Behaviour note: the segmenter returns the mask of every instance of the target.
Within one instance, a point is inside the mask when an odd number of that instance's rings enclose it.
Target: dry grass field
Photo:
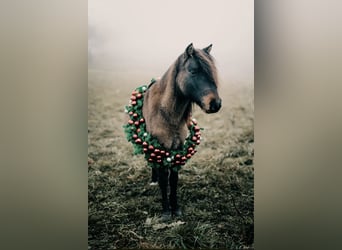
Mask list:
[[[156,76],[128,72],[115,73],[90,70],[88,86],[88,206],[89,213],[88,228],[89,249],[146,248],[150,249],[173,248],[203,248],[248,249],[254,247],[254,98],[253,86],[249,85],[230,84],[222,82],[219,92],[223,102],[222,110],[215,114],[205,114],[196,106],[193,116],[204,129],[202,133],[202,141],[197,153],[180,171],[179,182],[179,202],[184,213],[182,217],[174,219],[168,223],[162,223],[159,219],[161,208],[161,196],[158,186],[149,186],[151,173],[142,155],[133,155],[133,147],[125,138],[122,126],[125,122],[124,107],[128,103],[132,89],[144,84],[148,84],[151,78]]]

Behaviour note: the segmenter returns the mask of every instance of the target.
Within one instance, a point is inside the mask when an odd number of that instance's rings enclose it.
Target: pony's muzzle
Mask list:
[[[220,98],[216,98],[218,99],[214,99],[210,101],[208,113],[214,113],[219,111],[221,107],[221,102],[222,102]]]
[[[216,93],[212,92],[202,97],[200,102],[199,105],[202,109],[204,111],[207,113],[215,113],[219,111],[221,107],[221,99]]]

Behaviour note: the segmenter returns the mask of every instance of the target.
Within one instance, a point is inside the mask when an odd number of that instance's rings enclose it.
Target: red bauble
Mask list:
[[[133,111],[131,111],[127,114],[132,115],[133,115]]]
[[[135,121],[134,124],[137,126],[139,126],[140,122],[139,124],[139,121]]]
[[[190,153],[186,155],[187,158],[191,158],[192,154],[191,156],[191,153]]]
[[[136,114],[135,112],[133,115],[133,118],[137,118],[138,116],[137,112]]]
[[[140,123],[144,123],[145,122],[144,118],[141,118],[140,121]]]
[[[188,152],[192,152],[194,149],[191,147],[189,147],[188,150]]]
[[[133,106],[137,104],[137,102],[136,101],[132,101],[131,103]]]
[[[165,156],[167,157],[171,154],[169,152],[165,152]]]
[[[156,156],[156,154],[155,153],[151,153],[150,156],[151,158],[155,158]]]
[[[130,121],[129,119],[128,124],[132,125],[134,123],[131,119]]]
[[[164,149],[163,151],[162,149],[160,152],[161,155],[164,155],[165,153]]]
[[[196,136],[193,136],[192,139],[192,141],[196,142],[198,139]]]
[[[153,162],[153,159],[151,158],[148,159],[149,162]]]
[[[139,138],[134,141],[138,144],[141,144],[142,142],[143,141]]]
[[[149,144],[148,149],[152,151],[153,149],[154,151],[154,148],[151,144],[150,146]]]
[[[148,143],[144,141],[142,144],[144,148],[145,147],[149,146],[148,145]],[[148,148],[146,148],[146,149],[147,149]]]
[[[137,133],[140,133],[141,129],[139,127],[137,130]]]
[[[187,159],[184,155],[181,159],[182,161],[186,161]]]
[[[194,129],[196,132],[200,131],[200,127],[199,126],[195,126]]]
[[[133,134],[133,137],[132,135],[133,139],[137,139],[138,137],[138,135],[137,134]]]
[[[197,140],[196,143],[198,146],[200,144],[200,140]]]
[[[148,149],[147,148],[143,148],[143,152],[146,153],[148,152]]]
[[[155,149],[154,152],[154,153],[159,154],[160,152],[160,150],[159,149]]]
[[[137,99],[140,99],[142,96],[141,92],[140,94],[139,92],[136,96]]]

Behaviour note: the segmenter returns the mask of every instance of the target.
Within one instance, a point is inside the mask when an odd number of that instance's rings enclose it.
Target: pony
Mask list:
[[[188,128],[191,122],[191,115],[194,104],[197,104],[204,112],[209,114],[218,112],[221,107],[221,99],[218,94],[218,78],[217,71],[214,60],[210,53],[212,48],[212,44],[202,49],[195,49],[192,43],[187,46],[185,50],[168,69],[161,78],[151,83],[145,94],[142,110],[146,125],[146,130],[154,137],[155,137],[164,148],[170,151],[182,148],[188,132]],[[168,167],[152,168],[152,182],[158,182],[161,191],[162,201],[162,219],[167,220],[172,216],[182,216],[182,211],[177,200],[178,171],[174,171]],[[170,191],[168,196],[168,187],[170,187]]]

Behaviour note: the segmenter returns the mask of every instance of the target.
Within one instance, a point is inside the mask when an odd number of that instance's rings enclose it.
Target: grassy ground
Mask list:
[[[223,106],[219,113],[207,115],[197,108],[193,115],[204,129],[202,133],[202,143],[198,148],[198,152],[180,172],[179,187],[179,202],[185,215],[164,224],[159,219],[161,207],[161,196],[158,186],[148,186],[151,176],[151,170],[147,167],[142,155],[134,156],[132,145],[126,141],[122,127],[126,120],[123,111],[133,89],[139,85],[146,84],[152,76],[145,76],[138,73],[120,74],[89,71],[88,99],[88,157],[89,185],[88,189],[89,209],[88,231],[89,249],[146,248],[215,248],[238,249],[253,248],[254,240],[254,127],[253,87],[221,84],[220,95],[223,100]]]

